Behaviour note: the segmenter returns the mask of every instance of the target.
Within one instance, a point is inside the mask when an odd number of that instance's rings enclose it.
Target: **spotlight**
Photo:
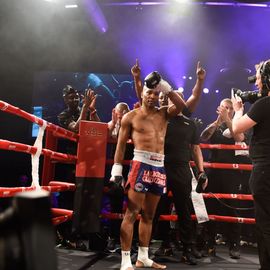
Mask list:
[[[204,88],[203,91],[203,93],[208,94],[209,93],[209,89],[208,88]]]
[[[184,79],[188,78],[186,76],[182,76],[183,80]]]
[[[189,76],[189,80],[192,80],[192,76]]]
[[[68,4],[70,5],[65,5],[65,8],[68,8],[66,9],[71,8],[78,8],[78,5],[76,4]]]
[[[219,93],[219,90],[217,89],[216,88],[215,93]]]
[[[179,91],[182,93],[184,92],[184,88],[183,87],[179,87],[178,90]]]

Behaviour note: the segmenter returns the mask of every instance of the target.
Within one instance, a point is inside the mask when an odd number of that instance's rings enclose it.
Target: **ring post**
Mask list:
[[[103,192],[106,158],[106,153],[108,134],[108,130],[107,123],[103,123],[90,121],[81,121],[79,131],[80,136],[79,137],[77,153],[76,178],[76,187],[74,203],[73,220],[73,230],[80,233],[94,233],[100,231],[100,221],[101,203]]]

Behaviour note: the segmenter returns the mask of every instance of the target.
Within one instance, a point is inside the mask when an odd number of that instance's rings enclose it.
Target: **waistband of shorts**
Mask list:
[[[154,166],[159,167],[163,167],[164,165],[164,155],[162,154],[157,153],[153,152],[149,152],[147,151],[134,149],[134,156],[133,160],[134,160],[148,164]]]

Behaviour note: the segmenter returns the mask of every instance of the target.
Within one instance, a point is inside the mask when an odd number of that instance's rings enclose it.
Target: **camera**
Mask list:
[[[232,88],[232,90],[233,94],[239,96],[242,100],[243,103],[248,102],[252,104],[260,98],[262,97],[262,94],[257,91],[243,91],[239,89],[235,88]]]
[[[34,191],[24,192],[17,195],[13,198],[11,206],[1,213],[0,214],[0,270],[12,270],[16,269],[25,270],[57,270],[57,260],[54,247],[55,245],[55,235],[51,219],[51,214],[49,193],[43,190],[38,190]]]

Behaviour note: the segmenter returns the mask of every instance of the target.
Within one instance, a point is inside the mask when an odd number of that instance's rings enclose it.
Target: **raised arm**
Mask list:
[[[206,76],[206,72],[205,69],[203,69],[199,61],[198,60],[196,72],[197,78],[196,83],[193,89],[192,88],[192,93],[191,95],[186,102],[186,105],[188,109],[191,113],[195,111],[195,107],[196,108],[202,93],[203,85]]]
[[[186,103],[185,102],[179,94],[178,94],[174,91],[170,91],[166,93],[165,93],[173,104],[173,105],[168,107],[167,112],[168,117],[173,117],[177,115],[186,107]]]
[[[141,96],[143,89],[143,85],[140,77],[141,73],[141,69],[139,65],[138,59],[136,59],[136,61],[135,65],[131,68],[131,72],[133,76],[134,79],[135,87],[136,94],[140,104],[142,104],[142,100]]]
[[[82,106],[79,118],[78,117],[77,121],[71,121],[68,125],[68,129],[74,132],[78,132],[79,130],[79,124],[81,120],[86,120],[87,118],[89,108],[87,107],[89,107],[88,102],[90,102],[89,97],[85,96],[87,97],[84,97],[84,101]]]
[[[88,99],[87,103],[89,103],[88,106],[90,113],[90,120],[92,121],[101,122],[101,121],[98,115],[96,108],[96,102],[97,96],[94,92],[93,90],[89,89],[86,94],[88,98]]]
[[[218,109],[218,113],[222,120],[222,121],[226,123],[227,128],[224,132],[223,135],[228,138],[233,138],[236,142],[240,142],[244,141],[245,137],[244,133],[243,132],[235,133],[232,128],[232,120],[228,115],[228,111],[223,107],[219,106]]]
[[[113,130],[114,130],[117,123],[117,115],[116,117],[115,107],[112,111],[112,119],[108,124],[108,129],[110,138],[111,137],[113,137]]]
[[[203,141],[207,141],[211,138],[214,133],[222,123],[220,116],[218,116],[216,120],[207,126],[202,132],[200,136],[200,139]]]
[[[250,118],[247,114],[243,115],[244,111],[244,109],[242,101],[240,97],[232,95],[232,101],[235,114],[232,121],[232,131],[236,134],[242,133],[256,125],[257,123]]]

